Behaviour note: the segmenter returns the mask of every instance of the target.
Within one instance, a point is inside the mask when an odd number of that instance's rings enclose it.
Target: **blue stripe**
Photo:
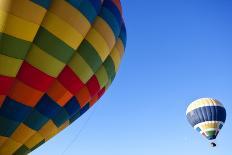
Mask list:
[[[48,9],[51,3],[51,0],[30,0],[33,2],[47,9]]]
[[[201,130],[198,126],[196,129],[196,131],[201,132]]]
[[[52,119],[52,120],[54,123],[58,128],[69,119],[69,116],[67,112],[63,107],[59,112],[56,113]]]
[[[61,107],[46,94],[40,99],[40,100],[36,106],[35,107],[36,110],[48,118],[51,118],[55,116],[57,112],[59,112],[62,107]]]
[[[82,115],[91,107],[89,106],[91,105],[87,104],[80,110],[80,114]]]
[[[9,119],[4,117],[0,116],[0,136],[9,137],[13,134],[15,130],[20,124],[20,123]]]
[[[105,2],[104,0],[103,7],[104,7],[110,10],[115,17],[117,21],[119,24],[120,26],[122,23],[122,17],[120,12],[117,6],[110,0],[106,0]]]
[[[219,126],[219,129],[222,129],[223,125],[221,123]]]
[[[83,107],[75,114],[69,119],[70,123],[70,124],[74,122],[76,120],[87,111],[90,107],[90,106],[91,105],[87,104]]]
[[[99,15],[101,17],[109,24],[113,32],[114,32],[115,38],[118,38],[119,34],[120,34],[121,26],[118,22],[117,20],[110,10],[104,7],[103,7]]]
[[[127,34],[125,26],[125,25],[123,22],[121,29],[121,31],[119,37],[122,41],[124,45],[124,49],[126,46],[127,38]]]
[[[81,3],[83,0],[65,0],[74,7],[78,9],[79,8]]]
[[[95,9],[97,13],[99,13],[102,5],[101,2],[101,0],[88,0],[91,2]]]
[[[216,139],[217,136],[215,135],[211,136],[209,136],[205,137],[209,140],[213,140]]]
[[[226,118],[226,112],[225,108],[218,106],[204,106],[206,107],[201,107],[193,110],[191,111],[187,114],[187,118],[191,125],[194,126],[200,123],[208,121],[218,121],[225,122]]]
[[[46,117],[39,112],[35,110],[33,110],[24,121],[24,125],[25,123],[26,125],[34,130],[39,131],[49,120],[50,119]]]
[[[93,3],[91,3],[88,1],[83,1],[85,2],[81,3],[81,5],[79,9],[86,17],[89,21],[91,23],[93,23],[96,17],[97,17],[97,13],[95,9],[92,4]]]
[[[71,99],[70,100],[64,107],[68,114],[69,114],[69,118],[70,118],[78,112],[79,112],[80,108],[81,109],[80,105],[77,100],[76,97],[74,97]]]
[[[94,23],[93,22],[95,19],[97,15],[97,13],[94,6],[93,5],[89,0],[66,0],[67,2],[78,10],[87,18],[90,23]]]
[[[8,119],[13,120],[18,122],[22,122],[30,113],[32,110],[32,108],[24,105],[11,99],[8,97],[7,96],[1,108],[0,109],[0,116],[2,116]]]

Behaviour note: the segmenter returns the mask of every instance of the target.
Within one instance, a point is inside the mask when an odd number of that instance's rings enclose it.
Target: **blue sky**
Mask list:
[[[36,155],[121,155],[193,155],[199,154],[210,155],[231,155],[232,124],[231,120],[232,106],[232,43],[232,0],[226,0],[127,0],[123,1],[124,15],[126,23],[128,35],[128,39],[126,51],[120,69],[114,82],[108,91],[96,105],[72,125],[57,136],[31,154]],[[222,102],[227,110],[227,122],[217,140],[218,146],[216,149],[212,149],[204,138],[192,129],[188,123],[185,116],[185,110],[189,103],[201,97],[211,97],[216,98]]]

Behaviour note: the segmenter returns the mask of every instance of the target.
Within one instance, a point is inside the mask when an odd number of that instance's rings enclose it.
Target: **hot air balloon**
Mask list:
[[[47,141],[68,126],[88,110],[101,97],[112,82],[118,70],[121,59],[123,55],[126,44],[126,31],[124,22],[122,18],[122,10],[120,0],[0,0],[0,155],[18,155],[27,154],[35,149]]]
[[[212,141],[215,140],[218,134],[222,128],[226,120],[226,111],[224,107],[218,100],[210,98],[202,98],[193,102],[188,106],[186,114],[189,122],[194,129],[199,132],[205,137],[209,140]],[[211,145],[214,147],[216,146],[216,143],[212,142],[211,141]]]

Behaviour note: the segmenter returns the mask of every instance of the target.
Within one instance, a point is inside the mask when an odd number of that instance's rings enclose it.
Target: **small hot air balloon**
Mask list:
[[[224,107],[218,100],[210,98],[201,98],[191,103],[188,107],[186,112],[187,118],[189,122],[194,129],[199,132],[205,137],[209,140],[212,141],[211,143],[212,147],[216,147],[216,143],[213,142],[216,138],[218,134],[222,128],[226,120],[226,111]]]
[[[121,59],[123,55],[126,44],[126,31],[122,15],[122,9],[120,0],[0,0],[0,155],[21,155],[29,153],[47,141],[72,123],[90,108],[101,97],[112,82],[118,70]]]

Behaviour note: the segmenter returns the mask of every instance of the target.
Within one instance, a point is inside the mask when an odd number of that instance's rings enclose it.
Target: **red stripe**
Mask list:
[[[15,78],[3,76],[0,75],[0,95],[7,95],[7,94],[9,90],[13,84],[15,80]]]
[[[89,102],[90,106],[92,107],[102,96],[105,92],[106,91],[105,87],[103,88],[93,97],[92,98]]]
[[[90,80],[86,83],[86,85],[89,90],[91,97],[95,96],[100,90],[100,86],[98,81],[95,75],[93,76],[92,76]]]
[[[77,93],[84,85],[84,84],[72,70],[71,70],[67,65],[59,76],[58,79],[63,85],[66,89],[70,91],[73,95]]]
[[[98,93],[98,98],[100,99],[103,95],[104,94],[106,89],[105,88],[105,87],[101,89]]]
[[[52,83],[54,79],[54,78],[46,74],[29,64],[30,63],[24,62],[16,78],[20,80],[31,87],[43,92],[46,92]]]
[[[116,5],[122,15],[122,8],[120,0],[113,0],[114,4]]]

